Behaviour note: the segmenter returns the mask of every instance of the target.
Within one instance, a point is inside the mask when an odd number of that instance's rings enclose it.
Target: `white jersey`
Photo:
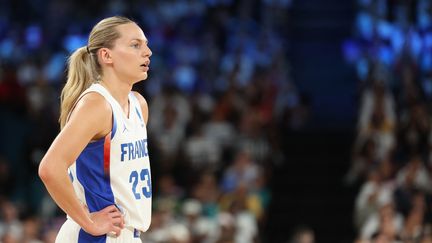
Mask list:
[[[75,191],[78,197],[88,208],[90,212],[98,211],[110,205],[116,205],[124,214],[125,226],[143,232],[149,228],[151,217],[152,188],[149,157],[147,146],[147,134],[146,127],[139,102],[133,93],[129,93],[129,118],[125,115],[120,105],[101,84],[94,84],[81,95],[91,92],[96,92],[102,95],[111,105],[113,113],[113,124],[111,133],[104,138],[88,144],[76,161],[69,169],[70,174]]]

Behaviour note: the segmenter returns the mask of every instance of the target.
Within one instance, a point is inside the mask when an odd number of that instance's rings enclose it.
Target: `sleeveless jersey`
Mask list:
[[[103,96],[111,106],[113,115],[112,131],[106,137],[94,142],[89,143],[69,169],[69,173],[77,196],[88,208],[90,212],[98,211],[110,205],[115,205],[124,214],[125,226],[143,232],[148,229],[151,219],[151,210],[152,190],[149,157],[147,146],[147,134],[146,127],[139,102],[132,92],[128,95],[129,103],[129,118],[125,115],[120,105],[101,84],[94,84],[81,95],[82,96],[90,92],[96,92]],[[81,230],[84,238],[92,237]]]

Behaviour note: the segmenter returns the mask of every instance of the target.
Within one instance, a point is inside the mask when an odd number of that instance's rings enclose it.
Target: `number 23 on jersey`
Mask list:
[[[142,196],[145,198],[151,198],[152,194],[152,186],[150,172],[148,169],[142,169],[141,171],[137,171],[135,170],[131,172],[129,179],[129,183],[133,184],[132,185],[132,191],[136,199],[138,200],[142,198]],[[138,188],[139,184],[144,185],[140,188]]]

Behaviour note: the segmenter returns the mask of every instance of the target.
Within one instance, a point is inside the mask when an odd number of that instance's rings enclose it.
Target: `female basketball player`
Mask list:
[[[52,198],[67,213],[68,218],[60,230],[56,242],[62,243],[77,242],[140,242],[139,234],[147,230],[150,224],[152,192],[146,128],[148,117],[148,109],[146,101],[140,94],[131,91],[133,84],[146,79],[152,53],[148,46],[146,36],[136,23],[126,18],[117,16],[104,19],[95,25],[90,34],[87,46],[79,48],[70,56],[67,81],[61,95],[61,110],[60,119],[61,131],[43,158],[39,168],[39,174]]]

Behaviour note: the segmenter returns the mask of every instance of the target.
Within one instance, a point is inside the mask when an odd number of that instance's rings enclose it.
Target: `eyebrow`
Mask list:
[[[131,41],[135,41],[133,40],[140,42],[140,43],[145,42],[143,43],[148,44],[148,39],[133,38]]]

